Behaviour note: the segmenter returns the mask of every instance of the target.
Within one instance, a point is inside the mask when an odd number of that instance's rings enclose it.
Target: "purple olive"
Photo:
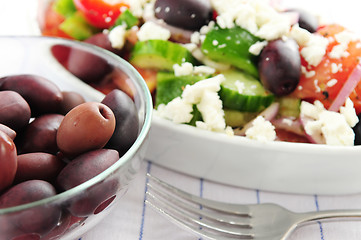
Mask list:
[[[70,110],[79,105],[86,102],[83,96],[80,94],[76,92],[70,91],[64,91],[62,92],[63,98],[63,100],[61,104],[60,105],[60,110],[59,112],[64,115],[66,115]]]
[[[31,111],[29,105],[22,96],[18,93],[14,91],[0,91],[0,123],[5,125],[14,130],[19,130],[26,126],[29,122],[31,115]]]
[[[139,121],[136,108],[134,103],[132,99],[126,94],[120,90],[116,89],[109,92],[103,100],[102,103],[108,106],[113,112],[115,116],[116,120],[116,125],[115,130],[112,136],[108,142],[106,148],[116,149],[121,157],[132,145],[135,141],[138,135],[139,127]]]
[[[59,105],[62,100],[62,96],[61,91],[54,83],[49,80],[45,78],[40,76],[27,74],[21,75],[15,75],[4,77],[0,80],[0,90],[11,90],[16,92],[20,94],[27,102],[30,105],[32,116],[37,116],[41,114],[48,113],[53,113],[58,111]]]
[[[58,148],[56,140],[57,131],[64,117],[63,115],[57,114],[45,114],[34,119],[27,127],[23,132],[19,134],[17,140],[16,138],[16,143],[18,147],[18,154],[28,153],[33,152],[44,152],[54,154],[58,152]]]
[[[61,216],[61,210],[59,206],[45,205],[41,205],[39,206],[15,212],[11,214],[7,214],[5,219],[0,217],[0,231],[3,239],[12,239],[18,236],[27,236],[34,235],[43,236],[55,228],[59,221]],[[56,195],[56,190],[50,183],[40,180],[31,180],[16,185],[11,188],[0,196],[0,209],[13,207],[51,197]]]
[[[44,180],[50,182],[56,179],[56,177],[64,167],[65,163],[60,159],[56,156],[48,153],[37,152],[33,153],[22,154],[17,156],[17,164],[18,164],[16,173],[14,181],[18,183],[21,182],[38,179],[39,180]]]
[[[110,149],[100,149],[85,153],[77,157],[67,164],[57,177],[57,183],[62,190],[66,191],[83,183],[94,177],[102,172],[119,160],[119,155],[117,151]],[[115,195],[118,187],[118,182],[114,179],[108,179],[99,183],[84,191],[81,196],[78,197],[70,202],[68,209],[74,216],[83,217],[91,215],[102,203]]]
[[[181,0],[183,1],[175,0],[156,0],[154,8],[156,18],[162,19],[170,25],[181,28],[189,30],[199,30],[202,26],[207,25],[210,20],[212,19],[213,11],[209,1],[205,0]]]
[[[282,40],[283,39],[278,39],[268,43],[266,47],[262,51],[259,58],[258,68],[261,81],[265,88],[276,95],[281,96],[289,94],[295,89],[299,82],[301,74],[301,60],[299,52],[299,48],[296,42],[292,39]]]
[[[307,30],[312,33],[316,32],[319,26],[319,21],[317,17],[317,16],[314,15],[307,11],[306,10],[297,8],[298,9],[290,9],[286,11],[298,13],[299,17],[298,23],[300,27]]]

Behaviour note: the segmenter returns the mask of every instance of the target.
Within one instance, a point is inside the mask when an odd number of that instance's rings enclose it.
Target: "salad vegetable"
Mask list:
[[[361,40],[353,33],[337,23],[321,23],[317,17],[301,9],[288,9],[267,0],[131,0],[56,0],[45,14],[46,19],[43,28],[43,35],[54,35],[88,41],[94,36],[99,35],[111,44],[110,50],[126,59],[141,73],[154,97],[156,112],[161,116],[178,123],[188,124],[201,128],[233,135],[240,135],[263,141],[272,140],[340,145],[350,145],[359,144],[358,116],[361,112],[361,66],[359,60],[361,56]],[[122,82],[116,77],[111,83],[107,82],[92,83],[93,86],[104,92],[113,87],[122,88]]]

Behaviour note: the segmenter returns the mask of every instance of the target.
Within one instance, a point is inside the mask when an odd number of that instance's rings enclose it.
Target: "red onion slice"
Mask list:
[[[348,78],[344,84],[336,97],[332,103],[328,110],[331,111],[339,111],[340,107],[344,104],[346,100],[361,80],[361,64],[358,64],[352,71]]]

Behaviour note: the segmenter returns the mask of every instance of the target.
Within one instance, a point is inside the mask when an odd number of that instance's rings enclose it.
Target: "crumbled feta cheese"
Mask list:
[[[307,71],[306,67],[302,66],[301,65],[301,69],[302,75],[303,73],[305,77],[308,78],[315,76],[316,72],[312,70],[311,71]]]
[[[276,140],[276,135],[275,128],[271,123],[271,122],[267,120],[263,117],[259,116],[252,121],[252,126],[246,130],[245,134],[247,138],[248,138],[263,142],[272,141]]]
[[[350,54],[346,51],[348,47],[346,44],[339,44],[334,46],[329,54],[330,58],[334,59],[338,59],[342,57],[346,57]]]
[[[215,69],[211,67],[203,65],[199,66],[194,66],[193,69],[193,73],[196,74],[202,75],[203,74],[210,75],[215,73]]]
[[[129,6],[132,13],[137,17],[141,17],[143,13],[144,7],[147,4],[148,0],[124,0],[124,4],[125,3]]]
[[[153,22],[147,22],[143,24],[137,33],[138,40],[140,41],[144,41],[154,39],[167,40],[170,38],[171,34],[169,30],[162,27]]]
[[[203,121],[212,131],[218,131],[216,132],[223,131],[226,127],[226,126],[224,118],[224,112],[222,106],[222,101],[219,96],[218,93],[210,90],[205,90],[203,93],[200,103],[197,104],[197,108],[202,115]]]
[[[328,45],[328,39],[323,37],[319,35],[312,35],[309,40],[301,51],[301,54],[305,59],[309,65],[316,66],[322,61],[322,59],[326,52],[326,49]]]
[[[117,26],[110,31],[108,35],[108,38],[110,42],[112,47],[116,49],[121,49],[124,47],[126,34],[126,25],[121,25]]]
[[[348,98],[345,103],[345,106],[341,107],[340,108],[340,112],[345,118],[350,127],[354,127],[358,122],[359,120],[356,113],[353,102],[352,101],[350,98]]]
[[[193,67],[192,63],[186,62],[185,62],[180,65],[176,64],[173,65],[173,68],[175,76],[180,76],[191,75],[193,72]]]
[[[214,73],[215,73],[215,69],[208,66],[203,65],[199,66],[193,66],[192,63],[186,62],[185,62],[180,65],[176,64],[173,65],[173,69],[175,74],[175,76],[182,76],[195,74],[198,75],[204,75],[202,74],[210,75]]]
[[[251,45],[250,49],[249,47],[249,52],[254,55],[259,55],[262,50],[268,43],[268,41],[257,41],[255,44]]]
[[[207,79],[199,81],[192,85],[187,85],[184,90],[182,94],[182,97],[186,102],[194,104],[198,104],[200,102],[204,92],[206,90],[217,92],[220,90],[220,86],[221,82],[225,80],[224,75],[220,74],[214,77]]]
[[[168,119],[176,123],[186,123],[190,122],[193,116],[191,113],[192,113],[193,109],[193,105],[184,101],[179,97],[178,97],[170,101],[167,105],[161,104],[159,105],[156,111],[156,112],[160,117]]]
[[[297,24],[293,25],[289,34],[291,38],[292,38],[297,42],[299,46],[305,46],[310,39],[312,35],[310,32],[305,29],[299,27],[299,26],[298,22]]]
[[[337,64],[335,63],[331,63],[331,72],[334,74],[342,70],[342,65],[341,63]]]
[[[353,123],[351,119],[352,117],[348,120],[346,119],[345,114],[340,113],[326,110],[323,105],[320,101],[315,101],[313,104],[303,101],[302,100],[300,109],[301,113],[301,116],[305,116],[312,119],[306,123],[304,127],[306,133],[312,136],[317,134],[323,137],[326,144],[331,145],[339,145],[352,146],[354,143],[354,133],[348,122],[349,120]],[[347,114],[346,115],[350,113],[349,110],[351,106],[349,102],[347,106],[346,105],[347,110],[341,110]],[[349,115],[352,116],[352,114]]]
[[[274,40],[280,38],[284,35],[288,33],[290,28],[290,23],[289,19],[285,16],[280,15],[276,15],[279,17],[275,17],[270,21],[260,27],[256,34],[256,36],[260,37],[267,40]]]
[[[335,85],[336,83],[337,85],[338,80],[336,79],[332,79],[330,80],[325,84],[329,87],[331,87]]]

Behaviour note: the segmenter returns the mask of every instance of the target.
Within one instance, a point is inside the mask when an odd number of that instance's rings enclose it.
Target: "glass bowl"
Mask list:
[[[54,196],[26,204],[0,209],[0,233],[1,239],[17,240],[24,239],[75,239],[91,228],[107,215],[116,202],[127,192],[129,183],[133,178],[143,160],[147,146],[152,114],[152,99],[145,82],[139,74],[129,63],[117,56],[102,49],[84,43],[57,38],[45,37],[0,37],[0,50],[4,56],[0,61],[0,77],[16,74],[35,74],[46,78],[54,82],[62,91],[74,91],[80,93],[88,101],[95,101],[99,102],[104,98],[103,94],[97,91],[77,78],[64,67],[69,52],[73,51],[91,58],[96,58],[98,62],[105,65],[112,74],[111,77],[117,77],[123,79],[123,84],[132,95],[139,120],[138,136],[133,145],[112,165],[98,175],[69,190],[58,193]],[[86,204],[92,201],[96,202],[96,206],[90,209],[90,214],[75,215],[71,208],[77,204]],[[103,189],[108,189],[104,195]]]

